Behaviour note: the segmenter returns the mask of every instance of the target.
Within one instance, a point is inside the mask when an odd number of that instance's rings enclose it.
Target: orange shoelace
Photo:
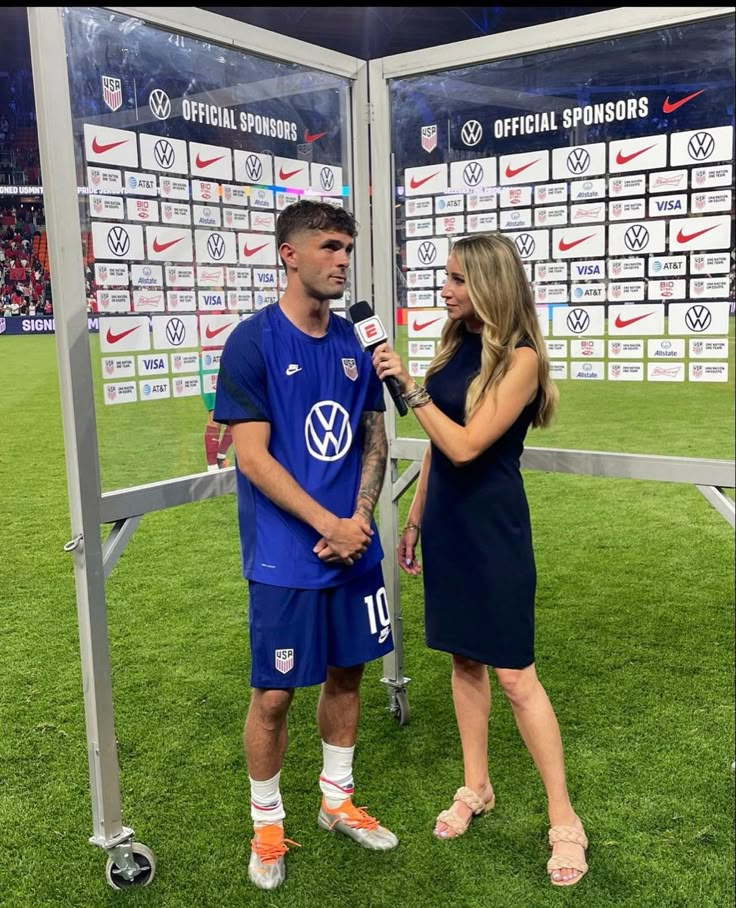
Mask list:
[[[251,849],[257,856],[262,864],[269,864],[274,863],[286,854],[289,850],[287,843],[296,847],[302,847],[299,843],[283,837],[283,828],[275,824],[256,828],[254,837],[251,841]]]
[[[357,807],[349,801],[342,804],[337,810],[341,813],[349,814],[347,817],[337,816],[330,825],[331,830],[338,822],[343,821],[355,829],[365,829],[369,831],[373,831],[379,827],[379,821],[368,814],[363,807]],[[326,808],[326,812],[332,814],[333,812]]]

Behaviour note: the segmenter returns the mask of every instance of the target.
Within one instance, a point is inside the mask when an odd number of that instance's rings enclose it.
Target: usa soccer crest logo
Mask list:
[[[113,112],[117,111],[122,105],[122,84],[121,79],[108,76],[102,76],[101,79],[102,84],[103,100],[106,106]]]
[[[294,668],[294,649],[277,649],[275,652],[274,665],[277,671],[282,674],[286,674]]]
[[[356,381],[358,377],[358,373],[356,360],[353,358],[342,358],[343,370],[347,378],[348,378],[352,381]]]
[[[437,146],[437,126],[435,125],[421,127],[421,143],[422,147],[426,152],[431,153]]]

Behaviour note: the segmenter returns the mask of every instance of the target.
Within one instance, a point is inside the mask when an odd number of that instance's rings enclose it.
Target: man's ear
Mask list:
[[[283,242],[279,248],[278,253],[284,265],[292,268],[296,268],[296,257],[297,253],[295,247],[289,243]]]

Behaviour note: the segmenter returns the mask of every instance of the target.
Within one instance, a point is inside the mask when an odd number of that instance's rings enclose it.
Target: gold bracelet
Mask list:
[[[415,530],[420,531],[420,525],[413,523],[407,523],[404,528],[403,533],[407,530]]]
[[[408,392],[403,395],[404,400],[408,407],[412,409],[426,405],[432,402],[432,398],[424,387],[417,384]]]

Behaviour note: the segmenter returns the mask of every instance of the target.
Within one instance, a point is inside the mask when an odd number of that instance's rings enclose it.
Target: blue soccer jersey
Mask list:
[[[303,333],[284,314],[275,303],[239,324],[229,337],[223,351],[217,385],[214,419],[221,422],[262,421],[270,423],[270,453],[311,497],[339,517],[350,517],[354,512],[362,466],[362,448],[359,424],[364,411],[385,411],[382,385],[375,375],[370,355],[362,351],[354,336],[351,323],[331,312],[326,335],[318,338]],[[372,568],[383,556],[377,531],[364,555],[351,567],[323,562],[312,551],[320,536],[312,527],[275,505],[237,470],[239,528],[245,578],[277,586],[311,589],[344,584]]]

